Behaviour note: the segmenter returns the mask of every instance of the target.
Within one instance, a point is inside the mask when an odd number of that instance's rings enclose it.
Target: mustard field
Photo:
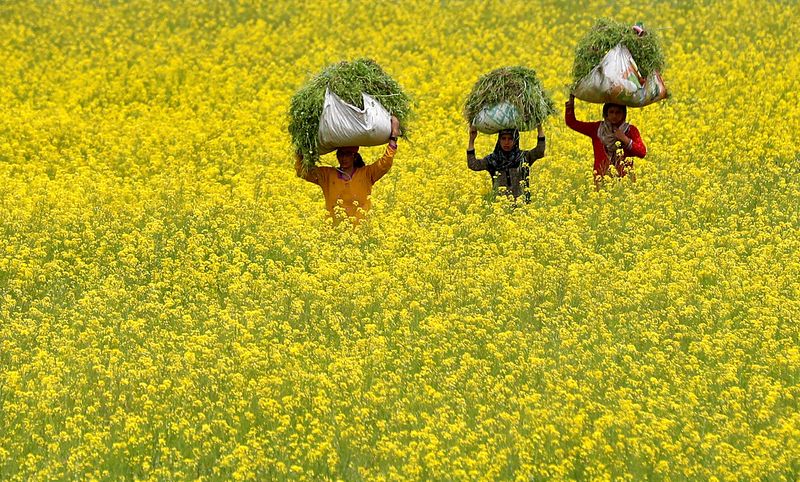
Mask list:
[[[0,480],[797,480],[800,476],[800,61],[800,4],[789,0],[655,1],[329,1],[7,1],[0,7]],[[373,209],[359,226],[331,223],[319,187],[296,177],[287,116],[291,96],[327,64],[360,57],[374,58],[412,98],[414,113],[389,173],[373,187]],[[565,126],[563,116],[575,45],[599,17],[643,24],[659,34],[667,61],[663,76],[672,98],[627,113],[649,149],[646,158],[635,162],[637,181],[612,179],[595,191],[590,140]],[[533,68],[556,103],[558,114],[545,122],[546,156],[532,166],[530,205],[493,198],[489,174],[466,169],[467,126],[462,116],[463,101],[480,75],[507,64]],[[600,120],[602,106],[576,101],[579,120]],[[475,143],[479,157],[491,153],[496,137],[480,135]],[[383,147],[361,149],[367,163],[380,157]],[[525,132],[521,147],[533,149],[537,134]]]

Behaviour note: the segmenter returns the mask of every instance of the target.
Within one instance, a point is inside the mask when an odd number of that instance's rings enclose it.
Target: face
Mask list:
[[[514,136],[511,134],[502,134],[499,139],[500,143],[500,146],[503,151],[508,152],[512,150],[514,146],[515,142]]]
[[[606,118],[607,121],[614,125],[620,125],[624,121],[625,115],[623,111],[620,107],[616,106],[609,106],[608,111]]]
[[[351,152],[346,152],[339,150],[336,154],[337,159],[341,168],[347,170],[351,169],[354,165],[355,153]]]

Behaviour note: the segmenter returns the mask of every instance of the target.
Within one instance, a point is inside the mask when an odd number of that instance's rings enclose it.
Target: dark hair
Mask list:
[[[497,141],[499,142],[501,137],[504,135],[510,135],[514,140],[518,142],[520,138],[520,134],[519,130],[515,129],[504,129],[497,132]]]
[[[365,163],[360,153],[356,152],[355,154],[354,152],[354,167],[357,168],[365,167]]]
[[[623,114],[623,118],[624,120],[627,116],[627,106],[621,104],[609,103],[605,103],[603,106],[602,115],[603,113],[603,118],[606,118],[608,114],[608,110],[612,107],[617,107],[621,109]]]

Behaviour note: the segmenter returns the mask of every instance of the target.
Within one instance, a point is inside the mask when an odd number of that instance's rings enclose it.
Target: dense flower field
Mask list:
[[[796,480],[800,475],[800,109],[800,6],[792,0],[516,2],[330,2],[8,1],[0,7],[0,480],[102,479],[493,480],[604,479]],[[529,206],[490,200],[488,175],[466,169],[467,128],[460,117],[464,99],[479,75],[499,66],[522,64],[535,69],[562,111],[577,39],[601,15],[658,29],[669,62],[664,77],[673,97],[628,114],[648,145],[648,157],[637,163],[638,182],[614,181],[594,192],[590,141],[565,127],[560,116],[546,122],[547,155],[534,166]],[[413,96],[416,115],[389,174],[375,186],[369,219],[356,228],[330,225],[318,187],[295,178],[286,115],[291,95],[329,62],[371,56]],[[601,107],[577,102],[579,119],[598,120]],[[489,153],[495,139],[479,136],[478,155]],[[523,134],[523,148],[535,145],[535,133]],[[378,158],[381,148],[370,148],[364,157]]]

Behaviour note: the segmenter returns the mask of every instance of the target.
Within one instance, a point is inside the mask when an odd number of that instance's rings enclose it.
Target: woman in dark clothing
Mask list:
[[[509,193],[516,199],[523,194],[525,202],[530,202],[530,195],[528,191],[530,168],[534,161],[544,157],[545,147],[545,137],[541,125],[538,125],[538,139],[536,147],[531,150],[521,150],[519,144],[520,132],[514,129],[503,130],[498,133],[498,138],[493,152],[485,157],[480,159],[475,156],[474,142],[478,132],[474,126],[471,127],[467,152],[467,164],[470,169],[476,171],[488,170],[492,178],[493,188],[498,191]]]

